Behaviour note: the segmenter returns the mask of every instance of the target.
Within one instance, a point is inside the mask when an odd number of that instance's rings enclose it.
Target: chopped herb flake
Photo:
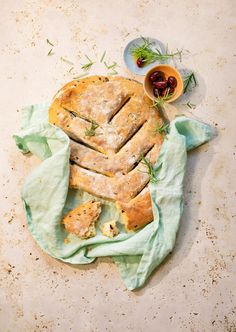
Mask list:
[[[108,72],[108,75],[117,75],[119,73],[114,69],[112,69],[112,72]]]
[[[189,107],[191,109],[195,109],[196,107],[196,105],[194,104],[189,101],[185,104],[182,105]]]
[[[50,46],[54,47],[54,44],[48,39],[46,39],[46,41]]]
[[[67,59],[63,57],[60,57],[60,60],[64,62],[73,66],[74,64],[74,63]]]
[[[54,55],[55,53],[54,54],[53,49],[50,49],[50,50],[47,55],[50,56]]]
[[[116,67],[117,65],[116,61],[115,63],[114,61],[112,65],[108,65],[104,60],[104,63],[107,69],[111,69]]]
[[[104,51],[100,60],[101,64],[102,63],[105,57],[106,53],[106,51]]]
[[[85,56],[88,60],[89,62],[85,64],[82,65],[81,69],[86,70],[84,71],[89,71],[90,70],[92,66],[95,62],[93,62],[86,54]]]
[[[90,136],[88,137],[95,136],[96,132],[95,134],[96,129],[100,126],[96,123],[94,122],[92,122],[90,128],[86,128],[85,131],[85,136]]]

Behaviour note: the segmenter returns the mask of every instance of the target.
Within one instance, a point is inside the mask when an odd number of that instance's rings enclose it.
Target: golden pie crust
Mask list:
[[[71,156],[70,187],[79,188],[95,196],[115,202],[122,214],[126,229],[133,230],[140,228],[153,220],[151,200],[148,188],[149,178],[146,166],[139,160],[143,154],[153,165],[156,161],[164,138],[154,129],[162,125],[162,120],[156,109],[152,106],[152,102],[145,96],[142,85],[136,81],[121,77],[92,76],[77,81],[73,81],[64,86],[55,96],[49,111],[49,122],[61,128],[71,137]],[[92,125],[96,124],[95,129],[90,131]]]
[[[101,211],[101,202],[93,201],[89,201],[84,203],[72,210],[64,217],[62,222],[64,225],[66,230],[70,233],[74,234],[82,239],[93,237],[96,235],[95,223],[99,218]]]

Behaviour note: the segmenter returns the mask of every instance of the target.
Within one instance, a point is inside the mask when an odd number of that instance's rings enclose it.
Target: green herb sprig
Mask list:
[[[81,69],[83,69],[85,71],[89,71],[90,70],[92,66],[95,62],[93,62],[86,54],[85,56],[88,60],[89,62],[85,64],[82,65]]]
[[[161,126],[157,125],[156,126],[154,130],[155,134],[156,133],[167,135],[169,131],[169,124],[162,124]]]
[[[164,103],[172,98],[173,94],[174,93],[170,94],[169,92],[169,88],[168,88],[165,93],[164,96],[160,96],[158,95],[153,103],[153,106],[158,108],[163,106]]]
[[[85,136],[89,136],[90,137],[95,136],[96,132],[95,133],[96,129],[100,126],[95,122],[92,122],[90,128],[86,128],[85,131]]]
[[[188,74],[184,79],[184,91],[182,92],[186,93],[189,89],[197,86],[197,82],[194,72],[192,72]]]
[[[141,37],[143,41],[144,42],[140,45],[136,44],[131,47],[130,51],[132,55],[135,59],[141,58],[145,64],[149,64],[157,60],[161,61],[178,56],[181,60],[182,50],[178,50],[175,52],[169,52],[167,48],[165,53],[163,53],[158,49],[156,47],[154,51],[152,48],[153,42],[150,42],[148,38]]]
[[[147,168],[147,172],[149,175],[149,179],[151,183],[157,183],[158,181],[158,180],[156,176],[156,172],[151,162],[142,154],[139,159],[139,161],[141,161]]]

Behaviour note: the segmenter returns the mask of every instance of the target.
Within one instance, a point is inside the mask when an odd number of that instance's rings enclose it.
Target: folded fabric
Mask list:
[[[22,199],[24,204],[29,230],[41,248],[51,256],[68,263],[75,264],[85,264],[93,262],[96,257],[107,256],[112,256],[118,267],[122,278],[127,288],[133,290],[143,285],[152,272],[174,248],[175,240],[183,208],[182,198],[183,194],[183,181],[188,150],[192,149],[208,141],[212,136],[212,130],[208,125],[181,115],[171,122],[169,132],[162,146],[160,155],[155,166],[158,182],[149,184],[153,207],[154,221],[137,232],[128,233],[124,231],[119,213],[113,203],[98,199],[103,203],[103,207],[95,237],[85,240],[80,239],[72,234],[68,234],[61,223],[62,217],[70,210],[94,196],[80,190],[74,190],[68,189],[70,148],[69,147],[69,138],[61,129],[48,124],[48,104],[32,105],[23,110],[22,131],[14,136],[18,148],[24,153],[32,152],[43,161],[26,179],[22,191]],[[119,221],[120,234],[114,238],[110,239],[102,235],[98,226],[111,219],[115,219]]]

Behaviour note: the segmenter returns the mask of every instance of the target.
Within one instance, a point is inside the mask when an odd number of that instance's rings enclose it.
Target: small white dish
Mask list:
[[[131,48],[135,45],[140,45],[143,43],[143,39],[144,38],[140,37],[129,42],[125,48],[124,51],[123,55],[124,61],[128,69],[133,73],[139,75],[144,75],[154,66],[158,64],[165,63],[165,62],[156,61],[142,67],[138,67],[134,58],[131,53]],[[162,53],[166,52],[165,51],[165,47],[162,42],[158,40],[153,38],[145,37],[145,39],[147,39],[152,43],[151,47],[153,50],[157,49]]]

